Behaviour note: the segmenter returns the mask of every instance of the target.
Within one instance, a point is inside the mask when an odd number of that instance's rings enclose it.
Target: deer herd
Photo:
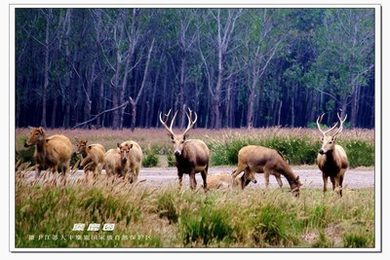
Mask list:
[[[238,186],[243,189],[252,182],[256,183],[256,173],[264,173],[266,188],[269,184],[269,176],[273,175],[281,188],[282,186],[281,176],[285,177],[289,184],[292,194],[298,196],[302,185],[299,179],[281,153],[273,149],[260,146],[250,145],[242,147],[238,154],[238,166],[231,174],[217,174],[208,176],[210,152],[206,143],[199,139],[188,139],[188,132],[195,126],[198,116],[189,109],[186,113],[188,124],[184,132],[180,134],[173,133],[173,127],[177,112],[173,116],[168,124],[171,110],[166,114],[160,113],[159,118],[162,125],[166,130],[173,145],[173,150],[176,162],[179,185],[181,187],[184,174],[189,174],[190,188],[195,191],[197,184],[195,176],[199,172],[202,178],[204,190]],[[100,173],[104,167],[107,176],[119,176],[132,183],[137,181],[143,159],[143,153],[139,144],[131,140],[118,143],[117,147],[107,150],[100,144],[88,144],[87,140],[76,139],[76,153],[82,158],[80,163],[86,176],[92,172],[94,176]],[[339,121],[330,129],[323,131],[320,124],[325,114],[321,114],[316,121],[318,129],[321,133],[322,144],[315,162],[322,173],[323,181],[323,192],[326,193],[328,178],[330,178],[333,189],[342,197],[342,186],[345,172],[348,167],[348,159],[345,151],[340,145],[336,144],[336,137],[342,132],[344,123],[347,117],[342,118],[337,114]],[[34,158],[36,163],[36,173],[38,177],[42,170],[46,169],[52,172],[60,172],[65,175],[69,168],[70,161],[73,151],[73,147],[69,138],[63,135],[46,136],[44,129],[40,127],[33,127],[24,147],[35,146]]]

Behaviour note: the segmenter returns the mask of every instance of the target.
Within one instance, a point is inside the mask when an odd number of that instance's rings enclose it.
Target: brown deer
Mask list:
[[[241,185],[241,181],[238,177],[234,179],[230,174],[226,173],[222,173],[220,174],[208,175],[207,178],[207,188],[210,189],[227,189],[231,188],[240,187]]]
[[[95,174],[101,173],[102,168],[104,163],[104,155],[106,151],[105,150],[104,146],[100,144],[93,144],[87,145],[88,141],[86,140],[80,140],[76,138],[76,145],[77,149],[76,153],[82,156],[82,160],[79,166],[83,166],[84,173],[86,174],[90,171],[94,173]]]
[[[143,157],[143,153],[141,148],[139,144],[133,141],[129,140],[124,142],[123,141],[120,145],[119,142],[117,145],[121,152],[127,150],[128,147],[129,151],[126,153],[128,158],[127,159],[129,165],[128,174],[126,174],[128,178],[130,183],[136,182],[138,178],[142,163]]]
[[[128,158],[129,157],[129,153],[132,147],[127,144],[126,144],[122,146],[118,143],[118,147],[114,149],[109,149],[105,154],[105,168],[107,176],[112,177],[110,176],[116,175],[120,177],[126,178],[127,173],[129,172],[130,166]]]
[[[159,115],[160,121],[167,131],[172,141],[174,149],[174,154],[176,158],[176,165],[178,173],[179,182],[180,188],[182,185],[182,179],[184,173],[189,174],[190,182],[190,186],[193,191],[196,187],[197,183],[196,184],[195,174],[200,172],[203,180],[203,186],[205,191],[207,191],[207,178],[209,162],[209,150],[206,144],[202,140],[196,139],[187,139],[187,134],[189,130],[193,127],[197,120],[197,115],[198,114],[194,113],[196,118],[192,119],[192,113],[191,109],[188,109],[188,114],[186,111],[186,115],[188,119],[188,125],[185,131],[181,134],[175,134],[172,129],[173,124],[177,114],[177,111],[171,120],[170,127],[167,126],[167,121],[168,121],[171,110],[165,116],[166,118],[165,122],[162,118],[162,114]]]
[[[316,162],[319,168],[322,172],[323,180],[324,184],[323,188],[323,192],[326,192],[328,178],[329,176],[332,183],[333,190],[337,189],[340,196],[342,196],[342,185],[345,173],[348,167],[348,159],[345,151],[340,145],[336,144],[336,138],[342,131],[344,122],[346,121],[347,115],[346,115],[343,120],[337,112],[337,116],[339,120],[333,127],[325,131],[322,130],[320,124],[324,115],[323,114],[317,118],[317,126],[319,130],[323,135],[321,139],[323,143],[318,155]],[[338,123],[340,124],[336,132],[332,134],[328,134],[337,127]]]
[[[25,142],[24,146],[27,147],[35,145],[34,157],[36,164],[36,173],[38,177],[40,175],[41,171],[48,168],[54,173],[58,170],[62,172],[65,175],[69,167],[69,164],[72,153],[72,144],[68,137],[61,135],[54,135],[47,137],[43,128],[41,127],[32,127],[29,138]]]
[[[295,196],[299,196],[300,186],[302,185],[299,180],[299,176],[295,176],[291,168],[288,164],[283,158],[278,151],[265,147],[252,145],[248,145],[240,149],[238,156],[238,165],[236,169],[232,172],[232,177],[235,178],[243,171],[245,171],[241,178],[241,186],[243,190],[250,182],[250,181],[255,182],[255,173],[264,173],[266,181],[266,186],[268,186],[269,180],[269,175],[272,174],[276,177],[283,175],[287,180],[290,186],[292,192]]]

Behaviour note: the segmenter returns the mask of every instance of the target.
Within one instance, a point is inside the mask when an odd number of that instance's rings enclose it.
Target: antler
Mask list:
[[[344,118],[345,119],[341,119],[341,115],[340,117],[339,113],[337,113],[337,116],[339,120],[340,125],[337,131],[333,136],[335,136],[339,134],[343,131],[343,125],[347,118],[347,113]]]
[[[196,122],[198,117],[197,116],[196,112],[194,112],[195,116],[195,118],[196,119],[192,120],[192,111],[189,107],[188,109],[189,113],[186,112],[186,115],[188,119],[188,124],[186,129],[183,134],[183,135],[187,135],[185,134],[194,126]]]
[[[325,131],[322,130],[320,126],[320,122],[322,121],[323,117],[326,114],[324,113],[318,117],[316,122],[317,124],[317,126],[319,130],[324,136],[329,132],[335,129],[338,123],[337,123],[331,128]]]
[[[163,121],[162,118],[162,114],[160,111],[159,117],[160,121],[162,124],[171,135],[175,135],[172,129],[174,121],[177,115],[177,111],[174,115],[171,121],[170,127],[166,126],[168,125],[166,124],[169,118],[170,112],[171,114],[171,109],[170,109],[167,114],[163,115],[166,117],[166,121]]]

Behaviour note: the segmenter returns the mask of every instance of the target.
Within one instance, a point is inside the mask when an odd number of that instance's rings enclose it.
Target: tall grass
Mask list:
[[[295,198],[291,194],[280,189],[269,189],[249,188],[245,190],[211,191],[204,193],[201,189],[194,192],[187,189],[179,190],[177,186],[162,188],[151,188],[140,183],[130,184],[120,179],[101,176],[93,180],[82,180],[74,181],[71,176],[62,181],[31,181],[18,172],[16,182],[16,247],[196,247],[254,247],[258,248],[271,247],[374,247],[374,189],[353,190],[345,189],[343,198],[339,198],[335,193],[329,192],[324,195],[321,190],[303,189],[299,198]],[[92,233],[87,231],[71,231],[75,223],[115,223],[115,230],[111,232],[100,231],[92,234],[119,237],[126,236],[132,238],[127,240],[117,239],[94,240],[28,239],[32,235],[59,235],[86,236]]]

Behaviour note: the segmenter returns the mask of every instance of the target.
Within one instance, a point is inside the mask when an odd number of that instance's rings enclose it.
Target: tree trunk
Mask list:
[[[180,73],[179,93],[178,94],[178,107],[179,111],[180,121],[179,127],[182,128],[184,128],[186,116],[185,113],[184,94],[185,96],[185,62],[186,62],[185,58],[185,54],[183,54],[183,56],[181,60]]]
[[[131,131],[134,131],[135,130],[136,118],[136,111],[137,113],[136,107],[137,105],[135,101],[131,98],[130,97],[131,111]]]
[[[351,112],[350,123],[351,121],[351,127],[357,127],[358,123],[358,118],[359,104],[360,92],[360,88],[359,86],[355,86],[354,89],[352,97]]]
[[[96,111],[102,111],[102,99],[104,92],[104,80],[102,76],[101,78],[99,88],[97,100],[96,105]],[[97,126],[99,127],[103,127],[103,120],[99,117],[97,120]],[[104,100],[103,101],[104,103]]]
[[[44,72],[44,82],[42,90],[42,114],[41,121],[40,125],[43,127],[46,127],[46,116],[48,87],[49,81],[49,31],[51,16],[52,9],[49,9],[48,13],[49,12],[46,16],[46,26],[45,43],[45,47]]]
[[[283,101],[281,100],[279,101],[278,116],[277,125],[280,126],[281,124],[281,114]]]
[[[55,128],[56,126],[56,119],[57,105],[58,101],[57,103],[58,98],[56,97],[54,97],[53,108],[52,106],[51,122],[51,128]]]

